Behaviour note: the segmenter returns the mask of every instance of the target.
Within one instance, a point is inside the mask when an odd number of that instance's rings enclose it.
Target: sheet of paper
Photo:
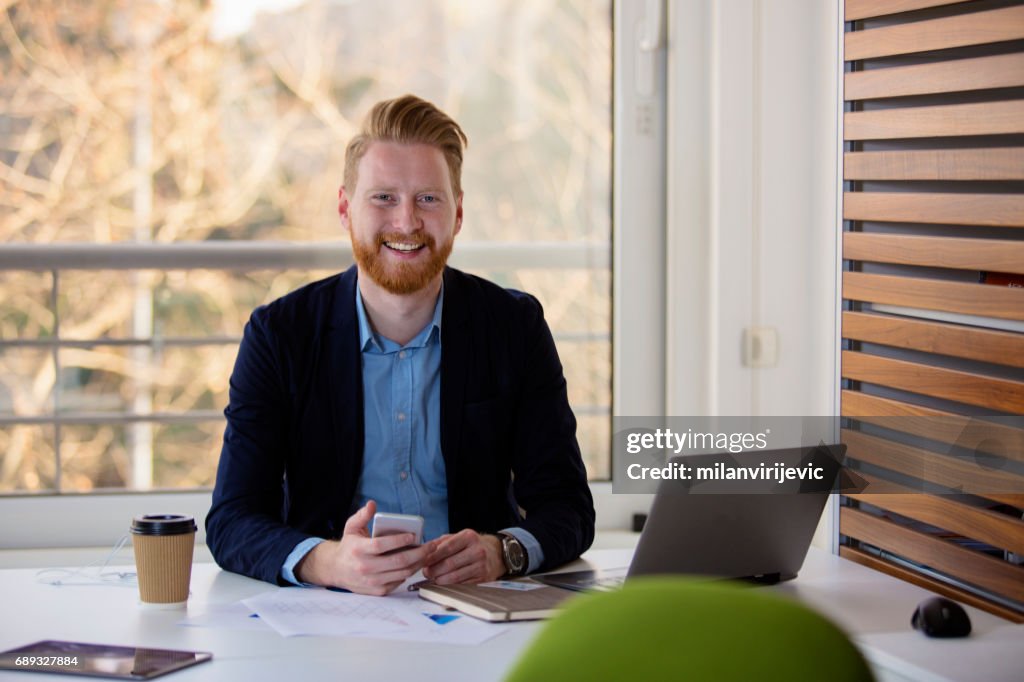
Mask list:
[[[210,605],[204,612],[192,615],[177,624],[189,627],[204,627],[224,629],[266,630],[272,630],[269,625],[262,621],[253,610],[240,601],[231,603]]]
[[[403,641],[426,642],[470,646],[477,645],[507,631],[508,626],[484,622],[462,614],[448,612],[441,614],[424,613],[440,627],[432,631],[422,632],[397,632],[380,635],[374,638]]]
[[[254,612],[267,624],[283,636],[318,635],[379,635],[398,632],[409,633],[415,632],[426,633],[436,630],[440,626],[418,610],[408,608],[409,601],[365,596],[316,588],[284,587],[243,600],[244,604]]]
[[[315,588],[278,588],[239,602],[211,605],[205,611],[178,622],[182,626],[230,629],[252,629],[273,630],[285,636],[310,635],[331,635],[470,646],[479,644],[507,631],[509,626],[484,622],[453,611],[419,597],[417,592],[407,590],[407,586],[418,581],[415,577],[386,597],[370,597]]]
[[[509,629],[507,625],[485,622],[446,608],[434,602],[421,598],[417,591],[409,590],[409,586],[422,581],[422,575],[418,573],[386,598],[390,600],[403,602],[408,608],[416,610],[440,626],[432,632],[416,633],[394,633],[380,636],[381,638],[405,641],[418,641],[470,646],[479,644],[503,633]]]

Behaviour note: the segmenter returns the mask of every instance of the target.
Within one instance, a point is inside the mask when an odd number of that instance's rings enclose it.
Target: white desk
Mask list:
[[[910,627],[910,618],[917,605],[934,593],[860,565],[812,548],[797,579],[771,588],[795,598],[827,616],[849,634],[868,660],[880,680],[904,680],[943,682],[950,680],[1019,682],[1024,679],[1024,625],[1016,625],[983,611],[967,606],[972,625],[972,636],[962,639],[930,639]]]
[[[413,680],[420,682],[463,680],[498,680],[513,663],[539,627],[537,623],[514,623],[507,632],[476,647],[392,642],[358,638],[299,637],[286,639],[272,632],[183,627],[176,625],[184,613],[139,610],[134,589],[114,586],[49,586],[36,582],[36,569],[7,569],[0,572],[0,651],[42,639],[61,639],[116,644],[213,651],[215,660],[164,678],[178,682],[193,680],[269,680],[275,682],[294,680]],[[1024,626],[1016,626],[969,607],[975,633],[967,640],[930,640],[910,629],[908,620],[914,608],[929,592],[812,548],[799,579],[771,589],[793,596],[825,613],[852,634],[882,680],[1024,680]],[[188,613],[202,612],[207,604],[234,602],[270,589],[270,585],[225,572],[208,563],[195,564]],[[608,567],[627,564],[632,550],[605,550],[586,554],[593,563]],[[64,681],[64,676],[10,672],[5,678],[23,682]]]

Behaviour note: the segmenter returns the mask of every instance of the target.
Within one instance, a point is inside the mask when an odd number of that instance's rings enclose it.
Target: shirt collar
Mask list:
[[[360,286],[357,279],[356,286],[355,300],[361,351],[374,350],[378,352],[389,352],[401,349],[397,344],[375,332],[371,325],[363,303]],[[443,281],[435,306],[432,318],[427,324],[405,347],[422,347],[440,340],[444,294],[444,286]]]

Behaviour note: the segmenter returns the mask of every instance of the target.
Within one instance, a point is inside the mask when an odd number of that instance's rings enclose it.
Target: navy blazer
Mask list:
[[[293,548],[308,537],[339,538],[349,514],[362,466],[364,431],[358,321],[355,309],[357,269],[352,269],[299,289],[254,311],[246,327],[231,378],[226,428],[211,509],[206,519],[207,543],[221,568],[279,584],[282,565]],[[575,434],[576,422],[569,405],[561,364],[539,302],[527,294],[501,288],[485,280],[446,267],[442,328],[441,393],[441,449],[445,460],[451,533],[468,527],[487,534],[518,525],[534,535],[544,550],[544,570],[578,557],[593,541],[595,512]]]

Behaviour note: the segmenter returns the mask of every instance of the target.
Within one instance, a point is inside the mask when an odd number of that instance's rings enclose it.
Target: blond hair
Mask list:
[[[397,98],[378,102],[369,112],[363,122],[361,130],[348,144],[345,152],[344,184],[350,191],[354,191],[357,180],[358,165],[371,143],[377,141],[386,141],[410,144],[428,144],[441,150],[448,165],[454,195],[458,197],[461,193],[461,167],[463,159],[463,150],[468,143],[466,135],[457,123],[433,104],[414,95],[408,94]]]

